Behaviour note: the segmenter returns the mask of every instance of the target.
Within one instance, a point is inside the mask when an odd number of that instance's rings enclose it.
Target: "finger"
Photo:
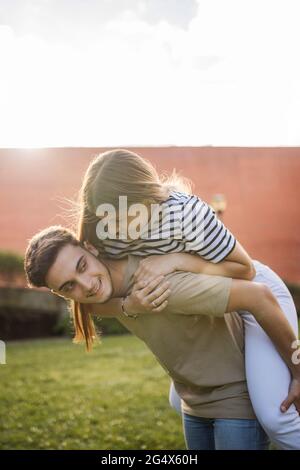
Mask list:
[[[153,290],[151,286],[150,287],[150,283],[154,282],[157,279],[155,278],[149,278],[149,277],[147,278],[137,279],[134,284],[134,286],[133,290],[141,290],[147,288],[147,290],[143,292],[143,295],[146,296],[147,294],[148,286],[151,291]],[[163,277],[162,275],[162,279],[163,281]]]
[[[280,407],[281,411],[284,413],[288,410],[294,401],[295,398],[294,395],[289,394],[287,398],[283,401]]]
[[[139,282],[140,281],[144,281],[146,283],[145,285],[151,281],[154,277],[149,276],[142,268],[137,275],[135,279],[135,280]]]
[[[145,288],[143,289],[144,291],[144,295],[148,295],[149,294],[163,281],[164,277],[165,276],[160,276],[156,278],[155,278],[149,282]]]
[[[147,284],[148,283],[144,280],[140,280],[136,282],[135,282],[133,287],[133,291],[140,290],[142,290]]]
[[[169,289],[170,285],[169,283],[164,282],[156,288],[149,294],[145,297],[147,301],[148,302],[150,303],[155,300],[167,290]]]
[[[165,309],[168,304],[168,300],[165,300],[159,307],[152,309],[152,312],[156,313],[160,312]]]
[[[167,289],[158,297],[154,299],[151,303],[152,306],[154,301],[155,302],[155,306],[154,307],[156,308],[162,304],[169,296],[171,292],[171,290],[169,289]]]
[[[169,296],[171,291],[169,288],[170,287],[169,283],[164,283],[164,284],[155,289],[152,293],[147,296],[147,298],[146,298],[149,303],[152,303],[154,300],[158,306],[158,299],[164,294],[168,291],[169,291],[167,297]]]

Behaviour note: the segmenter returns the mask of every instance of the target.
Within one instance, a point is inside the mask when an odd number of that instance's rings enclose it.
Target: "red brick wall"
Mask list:
[[[300,212],[299,208],[300,196],[300,148],[220,148],[210,147],[190,148],[168,147],[166,148],[133,148],[133,150],[150,159],[160,171],[169,171],[175,168],[194,181],[196,193],[209,202],[215,193],[224,193],[227,200],[227,208],[224,218],[225,223],[253,257],[268,264],[287,280],[300,282]],[[60,197],[74,197],[81,183],[82,176],[93,154],[107,149],[67,149],[10,150],[0,149],[0,249],[10,249],[23,252],[30,237],[38,230],[52,224],[62,223]]]

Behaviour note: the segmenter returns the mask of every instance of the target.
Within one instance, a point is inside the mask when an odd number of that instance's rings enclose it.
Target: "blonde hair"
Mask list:
[[[99,205],[103,203],[108,203],[117,208],[120,196],[127,196],[127,204],[143,203],[147,204],[156,203],[160,203],[166,200],[172,190],[176,190],[191,193],[191,182],[181,176],[174,169],[170,176],[166,175],[159,176],[155,168],[150,162],[139,155],[131,151],[123,149],[115,149],[100,154],[93,159],[86,172],[83,181],[80,192],[80,204],[86,207],[86,214],[89,220],[96,214],[96,210]]]

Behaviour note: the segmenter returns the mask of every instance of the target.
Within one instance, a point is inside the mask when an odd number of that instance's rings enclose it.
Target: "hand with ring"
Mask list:
[[[149,281],[141,281],[134,284],[131,294],[125,299],[125,307],[127,312],[131,314],[156,313],[160,312],[168,305],[168,298],[171,292],[170,288],[170,283],[164,279],[164,276],[160,276]]]

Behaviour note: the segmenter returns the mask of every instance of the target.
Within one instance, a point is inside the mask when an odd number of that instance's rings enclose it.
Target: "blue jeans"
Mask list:
[[[188,450],[267,450],[269,445],[269,439],[257,420],[253,419],[218,419],[202,418],[183,413],[183,424],[185,441]]]

